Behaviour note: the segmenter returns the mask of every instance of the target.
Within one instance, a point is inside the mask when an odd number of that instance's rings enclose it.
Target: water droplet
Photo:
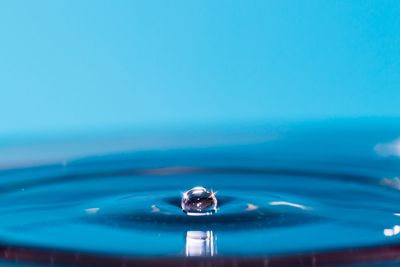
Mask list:
[[[195,187],[183,193],[181,204],[182,209],[187,215],[194,216],[210,215],[215,213],[217,209],[217,200],[214,192],[208,190],[203,187]]]

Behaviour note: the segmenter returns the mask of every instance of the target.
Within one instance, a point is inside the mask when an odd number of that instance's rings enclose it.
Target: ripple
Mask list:
[[[267,255],[278,257],[295,254],[308,256],[327,251],[344,251],[351,248],[381,247],[397,244],[395,231],[400,223],[398,218],[400,198],[397,187],[393,187],[384,177],[396,177],[397,172],[386,169],[350,169],[345,165],[320,164],[316,165],[298,164],[291,162],[246,164],[230,160],[223,164],[216,164],[213,159],[201,159],[187,155],[184,164],[177,166],[176,158],[153,159],[149,154],[144,162],[127,159],[118,161],[110,160],[108,156],[87,161],[78,161],[65,165],[52,165],[4,171],[0,173],[3,179],[0,183],[0,202],[9,204],[0,206],[0,233],[7,247],[28,248],[55,256],[49,250],[64,253],[63,259],[69,259],[66,255],[108,255],[116,258],[157,257],[180,258],[197,256],[230,258],[240,256],[262,259]],[[181,208],[181,193],[198,184],[218,192],[218,212],[211,216],[191,217],[184,214]]]

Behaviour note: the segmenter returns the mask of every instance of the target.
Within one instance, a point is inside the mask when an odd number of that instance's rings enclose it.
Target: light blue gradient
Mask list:
[[[400,1],[70,1],[27,1],[1,1],[0,9],[0,133],[5,134],[38,131],[77,131],[98,128],[131,127],[146,125],[226,122],[371,116],[400,116]]]

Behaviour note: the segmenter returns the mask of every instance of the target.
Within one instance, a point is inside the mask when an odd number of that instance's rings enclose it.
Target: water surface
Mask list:
[[[113,138],[101,140],[95,154],[92,149],[94,142],[88,144],[87,139],[76,139],[80,153],[63,155],[63,142],[43,146],[53,155],[45,160],[37,161],[44,154],[35,145],[25,157],[24,164],[4,164],[0,173],[0,230],[2,257],[7,265],[15,262],[29,264],[97,265],[101,263],[111,266],[160,265],[229,266],[342,265],[382,263],[393,265],[400,256],[399,238],[400,234],[400,128],[396,121],[355,121],[325,122],[267,127],[259,126],[242,130],[200,131],[192,135],[186,133],[159,137],[126,135],[124,140],[135,140],[118,152],[122,142]],[[198,217],[187,216],[180,208],[181,193],[195,186],[203,186],[217,192],[218,210],[214,215]],[[140,148],[129,146],[133,143],[140,144],[140,138],[149,145]],[[111,149],[113,142],[119,145]],[[172,141],[171,136],[180,136]],[[90,147],[85,155],[85,146]]]

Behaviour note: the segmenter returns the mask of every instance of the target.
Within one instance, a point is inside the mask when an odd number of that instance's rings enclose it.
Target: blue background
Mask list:
[[[0,134],[33,132],[72,131],[153,125],[183,125],[191,123],[210,123],[291,119],[297,120],[323,118],[372,116],[400,116],[400,1],[73,1],[1,1],[0,7]]]

